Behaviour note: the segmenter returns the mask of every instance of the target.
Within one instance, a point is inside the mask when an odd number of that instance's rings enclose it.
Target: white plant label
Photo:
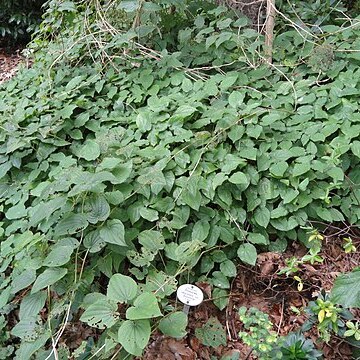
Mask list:
[[[181,303],[182,302],[184,305],[191,306],[196,306],[202,303],[204,297],[203,294],[202,290],[196,286],[191,284],[184,284],[179,287],[177,291],[177,297]]]

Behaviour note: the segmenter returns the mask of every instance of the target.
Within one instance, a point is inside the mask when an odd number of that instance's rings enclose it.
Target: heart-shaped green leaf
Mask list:
[[[181,338],[185,336],[186,334],[186,330],[185,330],[188,322],[187,320],[187,316],[184,312],[180,311],[173,313],[167,317],[164,318],[160,321],[159,326],[160,331],[165,335],[170,336],[176,338]]]
[[[68,270],[65,268],[47,268],[43,273],[38,276],[34,284],[33,285],[31,292],[33,294],[46,287],[52,285],[62,278],[67,274]]]
[[[255,246],[249,243],[241,244],[237,252],[238,256],[243,262],[254,266],[256,262],[257,256],[257,252]]]
[[[118,318],[117,307],[116,303],[110,301],[106,299],[100,299],[89,306],[85,311],[80,318],[81,321],[85,322],[91,326],[96,328],[103,329],[113,326],[116,322]]]
[[[105,226],[100,229],[100,235],[103,240],[108,243],[115,244],[121,246],[127,246],[127,245],[125,241],[125,231],[123,223],[120,220],[116,219],[115,220],[111,220],[106,222]]]
[[[134,306],[130,307],[126,312],[126,318],[130,320],[148,319],[160,316],[162,316],[158,303],[156,296],[153,293],[146,292],[137,297],[134,302]]]
[[[118,331],[118,339],[119,343],[123,346],[126,351],[131,354],[137,356],[141,356],[143,350],[149,341],[151,332],[151,328],[149,320],[142,320],[132,321],[128,320],[123,322]]]
[[[130,277],[119,274],[114,274],[110,279],[107,290],[107,296],[108,298],[117,302],[126,303],[131,300],[136,296],[138,287],[135,281]]]

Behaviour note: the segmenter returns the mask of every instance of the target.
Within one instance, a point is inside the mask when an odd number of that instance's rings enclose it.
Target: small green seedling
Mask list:
[[[347,253],[355,253],[357,249],[353,243],[352,239],[349,237],[343,239],[343,248],[346,254]]]
[[[256,308],[252,308],[248,309],[245,307],[241,307],[239,310],[239,317],[243,324],[245,331],[239,332],[239,338],[247,345],[253,348],[259,359],[266,359],[269,352],[272,351],[277,341],[277,337],[276,333],[271,330],[273,325],[269,319],[269,316]]]
[[[317,300],[310,302],[307,311],[309,315],[314,317],[313,321],[317,323],[317,328],[322,339],[327,343],[330,339],[331,332],[337,334],[339,330],[339,326],[343,326],[343,322],[340,315],[343,311],[342,307],[337,306],[329,299],[328,294],[323,295],[321,294]]]
[[[301,260],[303,262],[308,262],[313,265],[316,263],[321,263],[325,260],[319,255],[318,255],[320,251],[320,248],[316,247],[310,249],[308,254],[304,255]]]
[[[346,327],[349,329],[345,331],[344,336],[347,337],[352,337],[352,336],[356,339],[354,340],[360,341],[360,330],[359,321],[355,322],[355,323],[351,321],[347,321],[346,323]]]
[[[285,260],[285,262],[286,266],[278,272],[279,275],[283,274],[287,274],[285,275],[288,276],[291,274],[296,273],[299,271],[299,266],[301,263],[301,261],[295,257],[291,257],[291,258]]]

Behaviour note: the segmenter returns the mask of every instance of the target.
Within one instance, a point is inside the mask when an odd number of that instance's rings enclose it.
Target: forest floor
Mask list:
[[[360,264],[360,255],[358,251],[348,254],[342,249],[343,237],[351,235],[355,246],[360,250],[360,234],[358,228],[353,229],[345,226],[342,228],[329,227],[325,232],[321,254],[324,260],[322,263],[308,264],[301,264],[297,273],[289,276],[277,274],[285,267],[285,261],[295,256],[300,259],[308,250],[294,241],[284,254],[268,252],[259,255],[256,267],[239,265],[237,277],[232,281],[228,305],[225,310],[219,311],[212,301],[212,290],[210,285],[206,283],[196,284],[204,291],[205,299],[201,305],[189,311],[188,336],[180,340],[165,337],[159,332],[154,333],[142,359],[147,360],[169,360],[173,359],[190,360],[200,359],[209,360],[213,358],[219,359],[226,354],[230,359],[235,358],[239,355],[240,359],[255,359],[251,349],[239,341],[238,333],[243,329],[236,310],[242,306],[254,307],[268,314],[274,326],[273,330],[279,335],[285,335],[300,328],[308,318],[303,310],[311,301],[315,300],[321,291],[328,291],[332,288],[335,278],[341,273],[350,271]],[[333,335],[328,343],[320,341],[315,325],[307,334],[323,353],[325,359],[353,359],[351,347],[341,338]],[[207,321],[213,317],[217,318],[226,330],[227,336],[227,345],[214,348],[202,345],[195,335],[195,329],[203,326]],[[8,80],[15,75],[21,63],[26,63],[20,48],[7,49],[0,44],[0,84]],[[96,336],[96,332],[79,322],[79,326],[75,333],[69,329],[64,332],[63,341],[69,348],[78,346],[85,336]],[[292,278],[299,275],[304,285],[300,292],[297,288],[298,282]],[[360,311],[353,314],[360,319]]]
[[[10,48],[6,46],[0,42],[0,84],[8,80],[14,76],[17,72],[20,64],[25,62],[25,60],[21,53],[22,48],[18,46]]]

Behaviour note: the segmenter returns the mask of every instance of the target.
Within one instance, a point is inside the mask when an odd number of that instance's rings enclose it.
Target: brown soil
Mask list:
[[[0,84],[12,78],[17,72],[21,63],[26,64],[25,58],[21,54],[21,48],[16,48],[8,49],[10,48],[1,47],[0,43]]]

